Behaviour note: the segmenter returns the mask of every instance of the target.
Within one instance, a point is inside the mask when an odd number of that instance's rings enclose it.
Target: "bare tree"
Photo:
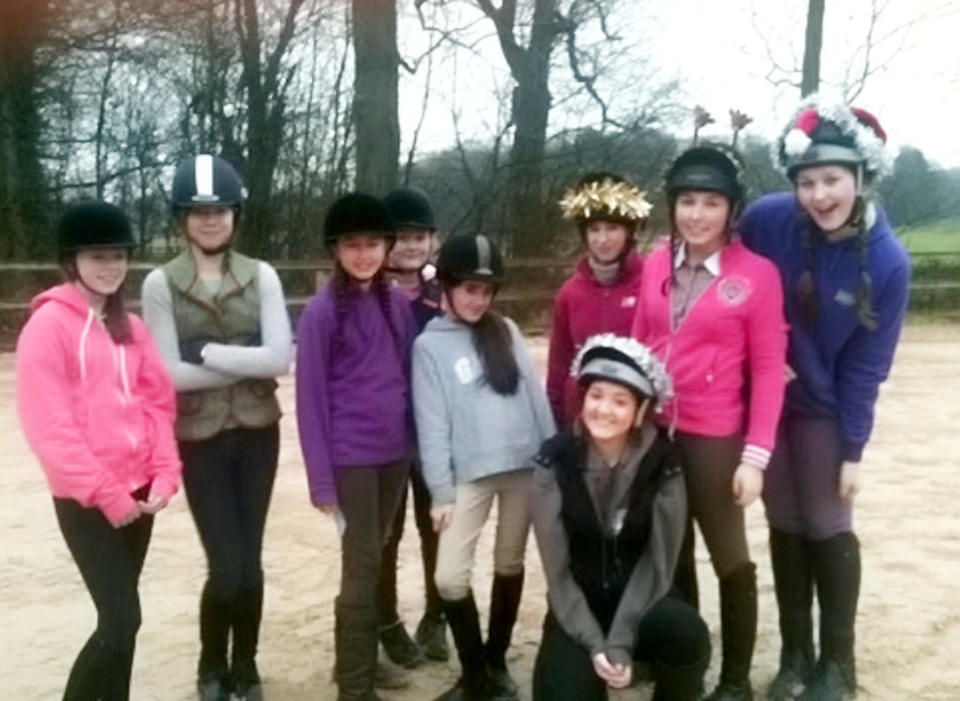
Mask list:
[[[243,69],[241,79],[247,98],[247,153],[246,174],[249,193],[245,215],[245,247],[255,255],[268,258],[274,254],[271,236],[274,222],[271,207],[272,180],[280,151],[285,123],[287,89],[297,67],[283,64],[293,38],[298,14],[305,0],[288,0],[280,24],[279,32],[272,50],[267,50],[261,28],[259,10],[256,0],[236,0],[236,27]]]

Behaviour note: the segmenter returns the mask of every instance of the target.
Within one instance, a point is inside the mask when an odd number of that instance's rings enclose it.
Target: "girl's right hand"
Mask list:
[[[430,513],[434,531],[438,533],[446,528],[452,520],[454,509],[454,504],[449,504],[431,508]]]
[[[325,515],[330,516],[336,516],[338,510],[336,504],[327,504],[315,506],[319,511]]]
[[[632,675],[632,669],[630,665],[615,664],[611,663],[606,654],[601,652],[595,655],[592,659],[595,673],[610,687],[616,689],[626,688],[630,683]]]
[[[135,501],[131,509],[114,527],[119,529],[129,525],[142,515],[142,511],[138,503]]]

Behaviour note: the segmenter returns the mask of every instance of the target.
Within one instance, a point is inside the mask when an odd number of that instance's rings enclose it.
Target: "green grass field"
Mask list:
[[[950,252],[960,253],[960,220],[948,220],[910,229],[898,234],[901,239],[911,253]]]

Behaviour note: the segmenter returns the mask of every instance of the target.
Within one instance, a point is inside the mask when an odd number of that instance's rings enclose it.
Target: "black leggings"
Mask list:
[[[124,701],[128,699],[136,636],[141,622],[138,582],[152,531],[153,517],[145,514],[123,528],[114,528],[98,509],[84,507],[72,499],[54,498],[54,506],[61,531],[97,609],[97,626],[74,662],[63,697],[64,701]],[[139,491],[136,496],[146,498]]]
[[[434,531],[430,515],[431,497],[423,476],[420,463],[418,459],[412,463],[409,481],[412,489],[415,521],[419,533],[424,574],[425,597],[426,601],[425,613],[437,616],[442,613],[442,606],[433,576],[436,568],[438,534]],[[391,625],[399,620],[397,605],[397,587],[396,583],[398,548],[403,532],[406,515],[407,489],[404,487],[397,513],[387,542],[383,551],[378,596],[378,605],[380,626]]]
[[[706,626],[693,607],[678,598],[667,596],[656,603],[640,621],[633,659],[652,661],[657,690],[655,698],[682,701],[699,698],[700,683],[709,661],[710,642]],[[596,674],[589,651],[565,632],[549,611],[544,623],[543,636],[536,660],[533,681],[533,701],[604,701],[607,697],[606,683]]]
[[[198,671],[202,680],[227,674],[227,652],[229,632],[233,631],[233,666],[241,664],[251,668],[256,651],[262,607],[263,579],[261,556],[264,528],[276,473],[279,447],[279,429],[276,424],[260,429],[229,429],[203,441],[184,441],[179,444],[183,467],[183,480],[188,503],[207,557],[208,575],[201,598],[200,615],[201,656]]]

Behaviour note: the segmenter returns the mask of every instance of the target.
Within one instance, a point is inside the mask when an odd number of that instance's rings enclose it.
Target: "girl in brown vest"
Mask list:
[[[276,377],[289,371],[291,352],[291,329],[279,277],[269,264],[242,256],[231,248],[245,192],[238,174],[225,160],[202,154],[179,163],[172,187],[173,209],[187,246],[179,256],[147,276],[142,293],[144,317],[173,376],[178,404],[176,432],[184,465],[184,487],[208,561],[208,577],[200,600],[200,657],[198,667],[198,687],[201,701],[227,701],[231,692],[248,701],[264,698],[255,659],[263,600],[262,538],[278,460],[280,409],[275,395]]]

